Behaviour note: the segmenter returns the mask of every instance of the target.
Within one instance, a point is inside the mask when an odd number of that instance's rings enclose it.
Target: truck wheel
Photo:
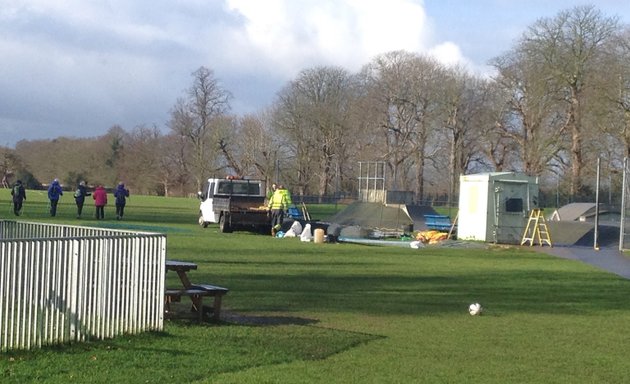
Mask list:
[[[257,233],[267,235],[271,232],[271,225],[267,224],[263,225],[261,225],[257,226]]]
[[[221,216],[219,220],[219,231],[223,233],[227,233],[232,232],[232,230],[228,222],[228,220],[229,218],[225,214]]]
[[[201,213],[199,216],[198,222],[201,227],[205,228],[207,227],[209,223],[205,221],[204,222],[203,216]]]

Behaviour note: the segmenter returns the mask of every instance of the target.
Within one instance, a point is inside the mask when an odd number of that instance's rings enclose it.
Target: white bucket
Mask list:
[[[324,229],[320,228],[316,228],[314,232],[314,243],[323,243],[324,241],[324,236],[325,232]]]

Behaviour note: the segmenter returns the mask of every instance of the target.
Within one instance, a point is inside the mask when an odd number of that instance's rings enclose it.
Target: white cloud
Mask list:
[[[438,45],[430,49],[428,53],[442,63],[450,66],[460,64],[466,61],[463,56],[459,46],[451,42],[446,42]]]
[[[459,46],[452,42],[444,42],[431,48],[427,53],[444,65],[452,67],[458,66],[463,68],[469,72],[485,78],[490,78],[496,74],[495,68],[481,63],[476,63],[464,55]]]
[[[281,69],[289,78],[300,70],[313,65],[339,65],[355,71],[378,54],[389,51],[403,49],[411,51],[422,51],[426,49],[427,29],[426,15],[421,3],[411,0],[307,0],[303,1],[279,0],[264,1],[246,0],[226,0],[229,10],[242,17],[244,25],[243,31],[233,31],[238,50],[251,53],[263,60],[247,61],[244,56],[239,61],[245,65],[263,65],[269,69]]]
[[[275,93],[301,70],[318,65],[338,65],[355,72],[378,54],[394,50],[434,54],[442,62],[466,61],[457,45],[446,43],[432,47],[432,20],[426,16],[423,0],[181,0],[176,2],[171,0],[109,0],[104,2],[76,0],[20,0],[0,7],[0,56],[4,59],[0,69],[0,100],[11,100],[0,105],[0,135],[5,136],[10,127],[34,125],[33,132],[42,131],[42,136],[64,135],[62,128],[76,135],[87,128],[89,135],[99,134],[116,123],[128,129],[139,124],[164,124],[174,103],[190,85],[190,74],[202,65],[212,69],[226,88],[234,94],[234,113],[253,112],[271,103]],[[46,124],[53,133],[43,134]]]

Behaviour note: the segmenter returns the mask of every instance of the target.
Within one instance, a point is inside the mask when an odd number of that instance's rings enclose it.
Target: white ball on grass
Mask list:
[[[478,303],[472,303],[474,304],[470,304],[469,308],[468,308],[470,315],[474,316],[479,315],[481,314],[483,310],[482,306]]]

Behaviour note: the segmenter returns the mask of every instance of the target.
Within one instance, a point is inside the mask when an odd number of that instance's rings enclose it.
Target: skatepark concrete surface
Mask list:
[[[572,204],[559,211],[561,221],[548,220],[547,223],[553,247],[533,245],[530,249],[558,257],[580,261],[625,278],[630,279],[630,256],[626,256],[618,250],[619,246],[619,224],[614,218],[610,221],[600,221],[598,228],[598,242],[599,250],[594,249],[594,224],[591,220],[583,221],[578,220],[580,216],[591,216],[594,204]],[[329,221],[345,228],[346,236],[361,238],[366,236],[365,227],[388,228],[397,228],[412,224],[415,230],[424,229],[424,214],[436,214],[432,207],[418,206],[388,207],[378,203],[353,203]],[[465,247],[468,242],[450,241],[443,242],[443,246]]]
[[[593,247],[581,246],[560,246],[548,247],[533,247],[531,248],[554,256],[573,260],[577,260],[591,265],[625,278],[630,279],[630,258],[619,251],[617,247],[601,247],[597,251]]]
[[[619,251],[620,230],[618,217],[605,211],[598,227],[598,234],[597,241],[598,249],[595,249],[595,226],[593,220],[595,204],[575,203],[566,206],[558,210],[560,221],[551,220],[547,222],[548,227],[552,241],[553,247],[533,247],[550,255],[567,259],[576,260],[589,264],[622,277],[630,279],[630,258]],[[579,221],[579,217],[586,217],[586,221]]]

